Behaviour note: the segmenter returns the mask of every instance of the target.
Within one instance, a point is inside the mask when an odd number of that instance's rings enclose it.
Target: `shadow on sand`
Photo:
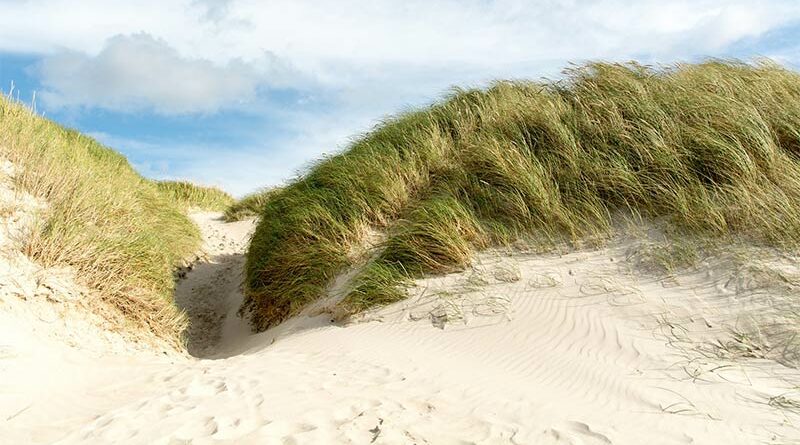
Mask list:
[[[243,278],[243,267],[245,259],[243,254],[228,254],[215,256],[195,263],[182,277],[176,280],[175,303],[186,314],[189,324],[185,336],[188,352],[194,357],[205,358],[217,354],[221,341],[231,330],[249,332],[246,321],[238,317],[237,312],[242,300],[241,286]]]

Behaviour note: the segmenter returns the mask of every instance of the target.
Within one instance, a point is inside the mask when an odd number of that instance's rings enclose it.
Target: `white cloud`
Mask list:
[[[795,0],[769,0],[758,2],[739,0],[599,0],[539,0],[409,0],[402,2],[386,0],[349,0],[327,1],[295,0],[159,0],[121,1],[91,0],[5,1],[0,19],[0,50],[46,53],[41,73],[49,92],[44,96],[53,105],[85,105],[116,109],[151,107],[163,113],[210,112],[254,97],[259,87],[309,87],[309,79],[314,79],[313,87],[347,91],[361,89],[395,104],[400,90],[428,95],[449,85],[501,77],[535,76],[562,66],[566,62],[601,58],[610,59],[645,58],[649,61],[714,55],[732,43],[800,20],[800,4]]]
[[[633,58],[650,63],[724,55],[740,40],[754,41],[771,31],[800,24],[800,3],[796,0],[510,0],[269,0],[81,0],[31,0],[4,2],[0,16],[0,51],[38,53],[44,58],[40,71],[49,105],[102,107],[118,110],[147,109],[162,113],[209,113],[249,101],[248,110],[297,137],[277,140],[267,134],[261,144],[249,137],[245,146],[225,151],[197,148],[198,153],[154,164],[151,174],[187,176],[207,182],[220,181],[238,191],[245,187],[278,182],[315,155],[344,144],[351,133],[364,130],[383,114],[433,99],[450,85],[474,85],[496,78],[554,76],[566,63],[597,59],[624,60]],[[266,89],[294,87],[310,98],[323,98],[324,106],[268,101],[258,94]],[[791,65],[800,63],[796,44],[790,48],[771,48],[768,53]]]
[[[500,68],[525,61],[623,57],[644,53],[677,57],[716,51],[735,41],[800,19],[800,4],[795,0],[638,0],[537,0],[409,0],[402,2],[387,0],[349,0],[327,1],[297,0],[161,0],[119,1],[95,0],[42,0],[5,3],[0,18],[0,50],[51,52],[61,48],[97,55],[109,37],[145,32],[163,40],[185,57],[205,59],[221,65],[235,59],[256,60],[267,50],[306,72],[312,72],[334,83],[360,80],[359,71],[406,64],[413,68],[448,68],[467,66],[503,75]]]
[[[94,57],[74,51],[60,51],[43,59],[37,68],[45,89],[40,96],[48,107],[93,106],[120,111],[147,109],[166,114],[194,112],[212,112],[254,99],[259,84],[268,79],[285,77],[291,70],[274,57],[266,56],[257,64],[233,59],[221,67],[207,60],[184,58],[164,41],[143,33],[130,36],[117,36],[110,39],[102,50]]]
[[[203,9],[202,19],[216,23],[218,23],[226,19],[230,11],[233,0],[195,0],[193,4]]]

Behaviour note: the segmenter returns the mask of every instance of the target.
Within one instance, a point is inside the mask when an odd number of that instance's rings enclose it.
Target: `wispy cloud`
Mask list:
[[[102,132],[87,132],[90,136],[107,146],[113,147],[126,155],[133,166],[144,176],[156,179],[189,179],[200,184],[220,187],[237,196],[241,196],[261,186],[278,184],[302,172],[312,158],[333,148],[329,143],[344,136],[328,125],[317,125],[313,129],[317,131],[270,141],[262,144],[244,144],[233,150],[215,144],[193,143],[181,143],[160,139],[145,140],[117,136]]]
[[[234,58],[221,67],[207,60],[183,57],[163,40],[154,38],[145,32],[129,36],[117,36],[110,39],[100,53],[93,57],[74,51],[64,50],[43,58],[37,69],[45,89],[41,96],[47,106],[54,107],[76,106],[97,107],[118,111],[135,111],[147,109],[166,114],[189,113],[208,113],[254,100],[259,86],[270,81],[281,83],[293,77],[290,66],[268,53],[258,61],[246,63]]]

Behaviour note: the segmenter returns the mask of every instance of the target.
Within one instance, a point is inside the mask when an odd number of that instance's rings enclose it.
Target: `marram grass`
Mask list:
[[[200,186],[187,181],[157,181],[156,184],[158,188],[162,193],[167,195],[177,206],[187,209],[194,208],[206,210],[221,211],[225,210],[235,202],[234,198],[227,193],[215,187]]]
[[[387,120],[340,154],[319,161],[308,174],[271,196],[261,212],[261,219],[247,255],[245,311],[249,312],[256,328],[263,329],[296,312],[325,293],[333,278],[358,262],[347,254],[364,242],[364,227],[371,227],[387,235],[376,254],[360,267],[338,309],[350,313],[404,298],[400,283],[423,274],[445,272],[465,267],[476,250],[526,239],[545,245],[601,241],[612,234],[612,215],[620,212],[664,220],[676,230],[707,237],[736,236],[784,248],[795,248],[800,240],[800,75],[768,62],[751,65],[735,62],[714,61],[663,68],[598,63],[567,71],[559,82],[498,82],[486,90],[457,90],[436,105]]]
[[[227,222],[239,221],[243,219],[260,215],[270,197],[279,192],[281,188],[265,188],[245,196],[241,199],[230,204],[224,209],[224,217]]]
[[[225,195],[202,188],[193,190],[190,186],[157,184],[138,175],[122,155],[73,130],[67,129],[40,117],[24,106],[0,96],[0,153],[15,165],[15,183],[18,188],[43,200],[47,205],[26,245],[27,254],[43,266],[73,267],[79,281],[92,290],[90,300],[83,303],[107,319],[114,328],[137,337],[145,330],[179,347],[186,320],[173,303],[173,269],[199,247],[200,237],[196,227],[183,212],[186,202],[179,203],[177,197],[213,196],[215,200],[225,201]]]

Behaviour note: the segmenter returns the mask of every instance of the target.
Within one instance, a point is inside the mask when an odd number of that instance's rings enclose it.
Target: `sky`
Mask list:
[[[64,125],[75,128],[124,154],[144,176],[159,179],[187,179],[202,184],[219,186],[237,196],[296,178],[318,158],[347,148],[348,143],[392,115],[434,102],[453,87],[480,87],[498,79],[556,79],[567,65],[597,60],[659,64],[699,61],[708,58],[734,58],[750,61],[766,56],[791,69],[800,69],[800,0],[589,1],[455,0],[258,0],[0,0],[0,90],[35,106],[37,111]]]

